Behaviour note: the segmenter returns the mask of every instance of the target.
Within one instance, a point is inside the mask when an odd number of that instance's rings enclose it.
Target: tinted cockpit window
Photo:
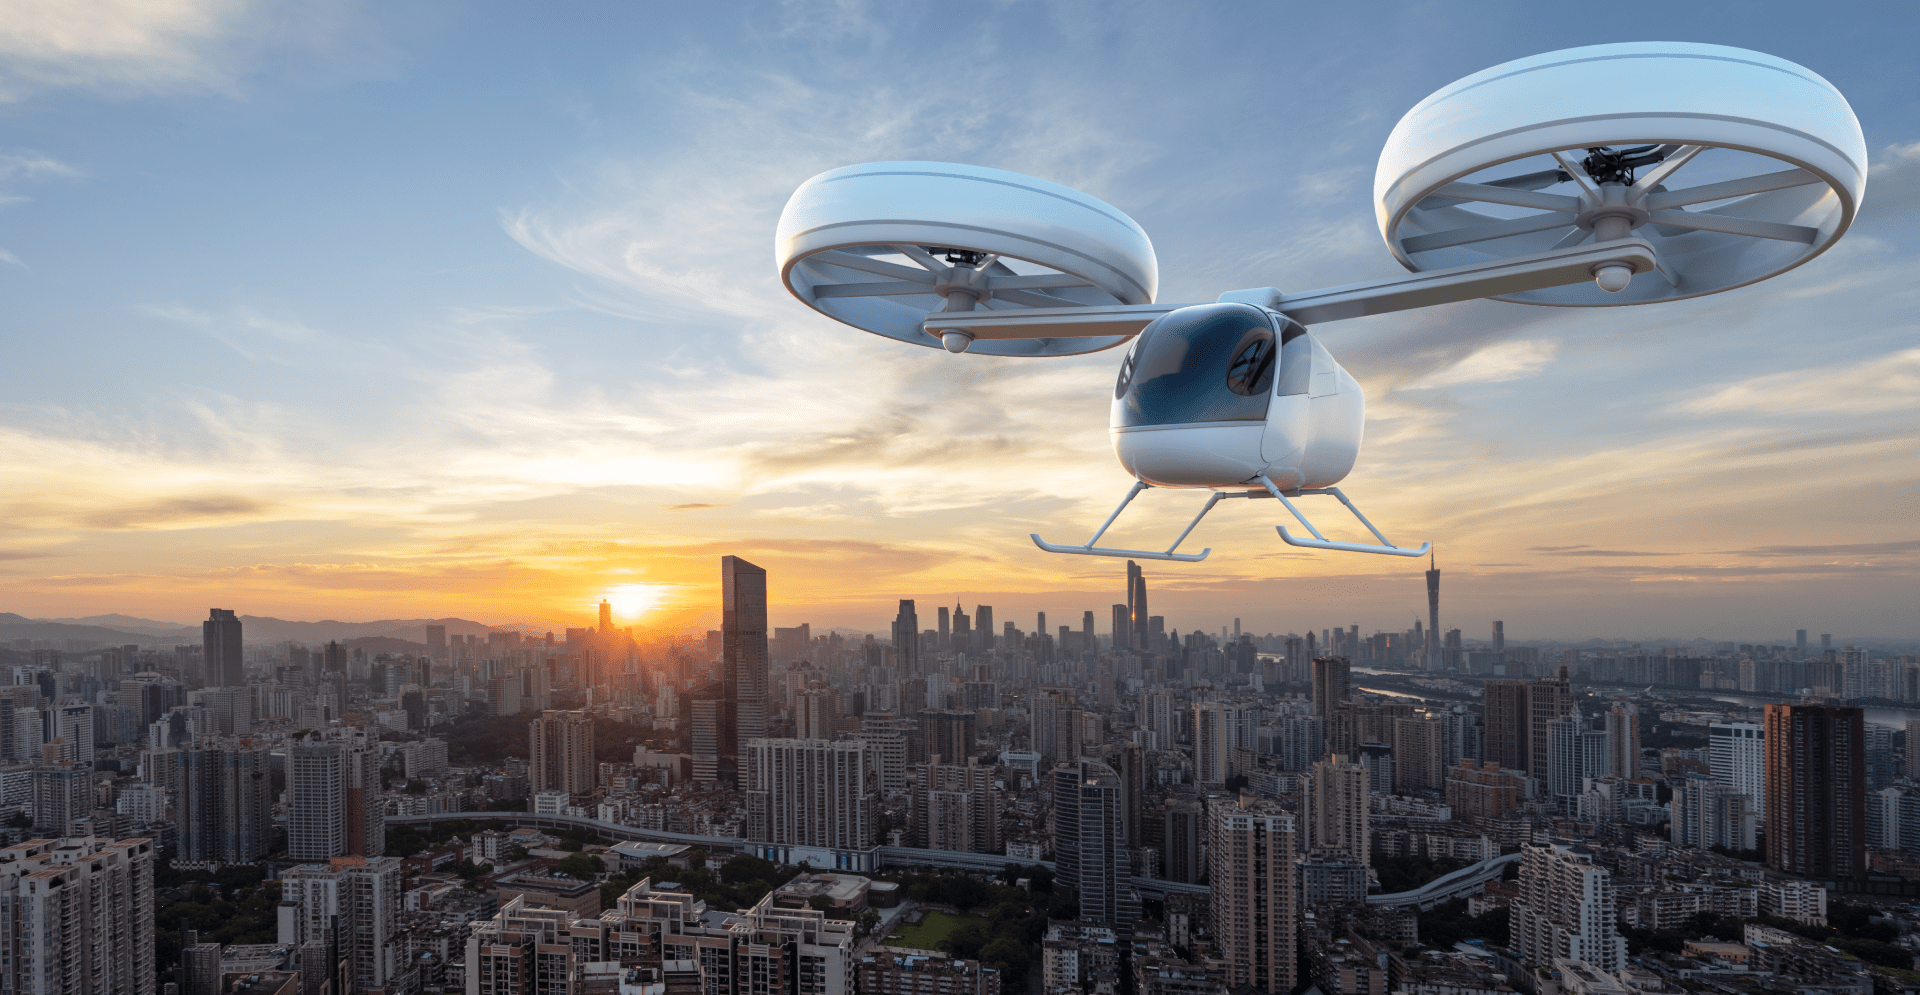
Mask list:
[[[1265,312],[1246,304],[1208,304],[1179,309],[1160,318],[1147,327],[1125,361],[1118,385],[1114,426],[1129,427],[1218,421],[1261,420],[1266,416],[1278,353],[1272,325]]]

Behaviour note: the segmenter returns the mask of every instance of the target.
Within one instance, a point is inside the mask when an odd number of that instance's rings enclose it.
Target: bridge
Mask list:
[[[1486,883],[1501,879],[1506,868],[1520,860],[1521,854],[1516,853],[1491,858],[1452,872],[1416,889],[1390,894],[1369,895],[1365,900],[1369,904],[1395,907],[1415,906],[1424,911],[1450,900],[1479,891]]]

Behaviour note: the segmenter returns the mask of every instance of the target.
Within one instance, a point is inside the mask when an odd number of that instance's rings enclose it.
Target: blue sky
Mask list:
[[[706,4],[272,4],[15,2],[0,23],[0,314],[9,374],[0,406],[0,588],[6,609],[37,616],[113,611],[191,620],[212,603],[293,618],[463,614],[506,622],[570,620],[616,584],[662,605],[645,623],[704,627],[719,553],[740,552],[772,570],[777,622],[878,628],[896,597],[995,604],[1003,618],[1104,608],[1120,589],[1118,563],[1047,557],[1025,535],[1075,536],[1097,523],[1128,483],[1106,444],[1104,392],[1119,354],[1051,361],[957,357],[895,345],[813,315],[777,286],[772,225],[792,188],[825,168],[880,159],[956,160],[1028,173],[1086,190],[1132,215],[1155,241],[1163,300],[1205,300],[1236,286],[1303,289],[1397,273],[1371,219],[1373,161],[1398,116],[1442,84],[1511,58],[1579,44],[1667,37],[1748,47],[1802,63],[1851,100],[1875,163],[1860,220],[1835,250],[1788,276],[1725,295],[1671,305],[1575,312],[1483,302],[1328,326],[1325,339],[1369,391],[1369,444],[1346,488],[1395,539],[1434,540],[1448,579],[1444,622],[1476,636],[1501,617],[1514,638],[1667,635],[1784,640],[1797,627],[1865,636],[1912,636],[1920,537],[1912,509],[1920,404],[1913,279],[1920,157],[1915,7],[1865,3],[1810,19],[1803,4],[1681,4],[1647,20],[1552,5]],[[1267,516],[1239,507],[1202,527],[1212,560],[1150,572],[1172,626],[1404,628],[1425,603],[1416,564],[1301,552],[1278,544]],[[1177,527],[1197,498],[1158,494],[1133,525],[1141,542]]]

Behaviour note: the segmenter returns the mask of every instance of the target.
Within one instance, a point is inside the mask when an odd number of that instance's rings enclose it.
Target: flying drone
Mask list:
[[[1366,415],[1363,391],[1308,325],[1481,298],[1559,307],[1617,306],[1687,299],[1745,286],[1797,267],[1834,245],[1858,212],[1869,162],[1859,124],[1843,96],[1821,76],[1783,59],[1725,46],[1660,42],[1586,46],[1516,60],[1461,79],[1419,102],[1393,128],[1379,159],[1373,191],[1379,231],[1409,275],[1299,293],[1268,287],[1227,291],[1212,303],[1156,304],[1157,263],[1150,239],[1130,217],[1100,200],[1055,183],[1001,170],[937,162],[880,162],[831,170],[809,179],[794,192],[778,221],[776,255],[781,279],[795,297],[830,318],[899,341],[961,353],[1033,357],[1079,355],[1132,343],[1121,363],[1111,402],[1110,428],[1116,455],[1135,483],[1085,545],[1033,542],[1054,553],[1198,561],[1212,552],[1179,553],[1179,547],[1220,500],[1275,498],[1308,533],[1277,529],[1286,544],[1328,550],[1420,557],[1431,545],[1395,546],[1337,486],[1358,460]],[[1165,551],[1105,548],[1096,544],[1135,496],[1152,487],[1212,490],[1200,512]],[[1335,497],[1379,543],[1330,542],[1292,500],[1309,494]]]

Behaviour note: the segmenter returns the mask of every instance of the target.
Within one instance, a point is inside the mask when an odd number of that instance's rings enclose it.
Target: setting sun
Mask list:
[[[604,596],[611,606],[614,615],[628,619],[636,619],[651,610],[671,601],[671,585],[657,584],[620,584],[609,588]]]

